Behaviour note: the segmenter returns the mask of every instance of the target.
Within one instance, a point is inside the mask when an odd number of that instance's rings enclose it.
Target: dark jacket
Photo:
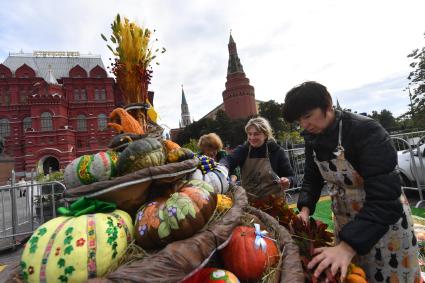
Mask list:
[[[315,135],[303,132],[306,146],[306,158],[304,179],[297,205],[300,210],[304,205],[310,209],[310,214],[314,214],[315,206],[320,196],[324,181],[314,160],[312,154],[314,149],[319,161],[334,159],[336,157],[331,153],[336,149],[338,138],[338,128],[339,120],[342,119],[342,145],[345,150],[345,156],[355,169],[364,179],[364,186],[366,197],[363,207],[353,220],[345,225],[341,230],[339,234],[340,239],[348,243],[360,255],[366,254],[388,230],[390,225],[398,221],[402,215],[402,205],[399,199],[401,192],[401,186],[399,177],[395,170],[397,162],[397,153],[391,143],[389,135],[381,125],[371,118],[346,112],[336,111],[336,121],[322,133]]]
[[[273,171],[280,177],[287,177],[290,181],[290,186],[294,185],[294,174],[291,166],[289,161],[283,148],[278,145],[275,141],[270,140],[266,142],[261,147],[257,148],[251,148],[250,158],[262,158],[266,157],[266,145],[267,145],[269,154],[269,158]],[[249,143],[245,141],[245,143],[236,147],[234,151],[223,159],[222,159],[221,163],[225,165],[229,170],[229,172],[234,172],[234,169],[239,166],[242,173],[244,163],[247,157],[249,150]]]

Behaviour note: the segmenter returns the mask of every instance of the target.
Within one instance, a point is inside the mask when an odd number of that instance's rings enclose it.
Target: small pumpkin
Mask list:
[[[25,282],[85,282],[91,278],[100,277],[105,274],[113,264],[117,263],[124,253],[128,245],[132,240],[133,228],[131,217],[125,211],[116,210],[111,213],[101,213],[89,214],[76,217],[67,217],[63,216],[55,218],[41,225],[33,234],[25,246],[20,262],[21,274]]]
[[[165,163],[165,159],[164,150],[161,143],[156,139],[147,137],[130,143],[124,151],[120,155],[117,162],[117,171],[120,176],[142,169],[149,167],[162,165]]]
[[[211,282],[218,283],[238,283],[240,282],[236,276],[232,273],[229,271],[221,269],[213,268],[202,268],[197,272],[189,278],[183,281],[182,283],[213,283]]]
[[[263,273],[270,267],[278,263],[279,259],[279,253],[278,248],[275,242],[269,238],[261,237],[265,244],[265,247],[260,247],[256,246],[256,231],[254,227],[238,226],[233,230],[230,242],[221,252],[225,267],[236,275],[241,281],[254,281],[260,279]]]
[[[348,273],[345,282],[350,283],[362,283],[367,282],[366,278],[366,274],[364,270],[360,267],[352,263],[351,263],[348,268]]]
[[[64,182],[67,188],[72,188],[88,184],[99,181],[104,181],[116,176],[116,165],[118,158],[118,154],[114,151],[108,151],[104,152],[100,152],[94,155],[83,155],[78,158],[74,159],[71,163],[66,166],[64,173]]]
[[[361,276],[357,274],[352,273],[354,274],[349,274],[345,280],[346,283],[367,283],[366,279]]]
[[[167,151],[168,152],[172,151],[172,150],[180,148],[180,146],[176,143],[170,140],[163,140],[163,143]]]
[[[216,193],[220,193],[223,194],[227,192],[229,188],[229,184],[227,176],[228,176],[228,168],[223,165],[219,163],[215,163],[215,168],[205,173],[201,171],[203,170],[198,169],[189,176],[189,179],[202,180],[210,184],[214,189]]]
[[[207,183],[200,181],[193,180],[191,181],[182,181],[177,184],[177,191],[166,197],[160,197],[141,207],[136,216],[135,226],[136,230],[136,243],[145,249],[152,249],[161,247],[172,241],[177,240],[185,239],[191,236],[201,229],[206,224],[216,208],[216,195],[212,187]]]
[[[193,158],[195,156],[193,152],[189,149],[185,148],[180,147],[182,148],[176,148],[172,150],[167,153],[167,162],[169,163],[180,162],[189,159]]]
[[[115,108],[111,113],[109,117],[112,122],[108,123],[108,126],[112,128],[119,133],[127,133],[140,134],[144,134],[144,131],[142,127],[139,122],[124,109],[122,108]]]

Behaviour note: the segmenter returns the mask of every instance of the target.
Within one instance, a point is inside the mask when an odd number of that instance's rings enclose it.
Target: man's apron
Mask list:
[[[414,233],[410,207],[403,192],[399,198],[403,206],[403,216],[394,224],[389,226],[389,230],[377,243],[368,254],[361,256],[357,256],[352,260],[366,271],[369,282],[421,282],[418,261],[418,254],[417,241]],[[332,200],[332,210],[334,214],[335,234],[336,243],[339,243],[338,234],[342,227],[347,223],[353,220],[355,216],[361,209],[365,201],[364,180],[356,171],[353,167],[345,158],[344,153],[344,149],[341,144],[342,138],[342,119],[339,124],[338,145],[336,153],[335,151],[336,158],[329,161],[319,161],[313,151],[314,159],[320,171],[322,176],[327,182],[329,189],[329,193]]]

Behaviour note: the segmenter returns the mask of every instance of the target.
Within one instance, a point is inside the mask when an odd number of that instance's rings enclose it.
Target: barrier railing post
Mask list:
[[[17,226],[17,207],[15,195],[15,172],[16,171],[12,170],[11,182],[11,186],[10,190],[11,194],[11,202],[12,222],[12,235],[13,233],[12,240],[12,248],[14,251],[16,242]]]

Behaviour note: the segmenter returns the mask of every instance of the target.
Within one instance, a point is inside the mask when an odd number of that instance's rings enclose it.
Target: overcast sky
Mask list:
[[[156,30],[157,46],[166,48],[167,52],[159,55],[160,66],[154,65],[151,90],[155,91],[155,105],[163,123],[170,127],[177,127],[180,118],[181,84],[183,84],[191,115],[196,121],[221,103],[226,77],[228,54],[227,46],[230,28],[236,42],[240,59],[247,76],[254,87],[257,99],[283,102],[285,94],[292,87],[306,80],[315,80],[327,86],[334,98],[338,98],[342,108],[349,108],[359,112],[387,109],[397,116],[407,111],[408,97],[403,90],[407,85],[410,60],[406,57],[413,49],[425,46],[424,34],[425,30],[425,0],[393,1],[363,0],[349,1],[302,1],[196,0],[74,0],[70,1],[38,0],[0,0],[0,62],[5,60],[9,52],[31,52],[35,50],[76,51],[101,55],[106,66],[111,55],[99,33],[110,34],[110,24],[118,13],[147,27]]]

